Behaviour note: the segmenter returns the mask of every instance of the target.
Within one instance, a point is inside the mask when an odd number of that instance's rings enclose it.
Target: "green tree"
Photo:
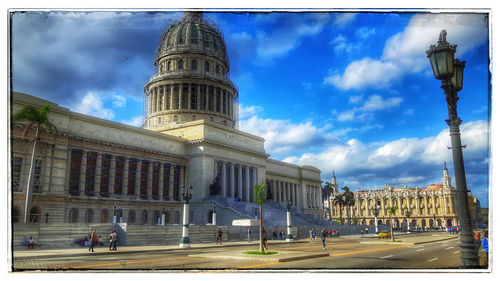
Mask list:
[[[266,183],[263,181],[261,185],[254,185],[254,202],[258,204],[259,204],[260,214],[260,220],[259,224],[260,228],[260,233],[259,238],[260,236],[259,250],[260,252],[264,252],[263,242],[262,238],[263,232],[263,214],[262,216],[263,210],[263,205],[266,201]]]
[[[342,215],[342,210],[345,204],[343,195],[341,194],[336,194],[333,200],[335,206],[337,206],[338,204],[340,212],[339,213],[339,218],[340,224],[343,224]]]
[[[331,219],[331,206],[330,197],[333,192],[334,191],[333,186],[330,182],[324,182],[325,186],[324,184],[322,191],[322,195],[323,203],[325,199],[328,200],[328,218]]]
[[[351,207],[355,205],[354,193],[346,186],[345,186],[341,189],[344,190],[343,196],[344,198],[344,204],[347,208],[348,224],[352,224],[351,223],[350,213]]]
[[[388,212],[390,219],[390,229],[391,237],[393,242],[395,241],[394,237],[393,228],[393,223],[392,216],[395,215],[396,215],[398,208],[397,206],[392,206],[388,211]]]
[[[57,131],[56,127],[48,121],[49,105],[48,103],[39,109],[31,106],[27,106],[12,116],[12,121],[27,121],[28,123],[24,131],[23,132],[22,137],[25,138],[29,130],[34,126],[35,128],[35,135],[33,141],[33,146],[32,150],[30,166],[29,171],[26,192],[26,199],[24,219],[24,223],[27,223],[29,220],[29,215],[31,207],[32,188],[34,175],[34,166],[36,155],[36,150],[42,128],[53,129],[51,130]]]

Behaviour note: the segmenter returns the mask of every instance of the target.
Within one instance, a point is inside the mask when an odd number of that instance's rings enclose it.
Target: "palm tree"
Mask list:
[[[324,182],[325,184],[323,187],[322,191],[322,195],[323,203],[326,198],[328,201],[329,219],[331,219],[331,206],[330,197],[334,190],[333,189],[333,185],[329,182]]]
[[[392,206],[388,211],[390,219],[390,231],[393,243],[395,241],[393,231],[393,225],[392,216],[396,214],[398,207],[396,206]]]
[[[334,205],[338,205],[340,210],[339,215],[340,220],[340,224],[342,224],[342,211],[344,204],[345,206],[344,197],[341,195],[343,194],[336,194],[333,200],[334,201]]]
[[[12,116],[12,121],[29,121],[21,137],[25,138],[28,131],[35,125],[35,136],[33,142],[33,147],[31,157],[30,167],[29,171],[26,192],[26,203],[25,208],[24,223],[27,223],[29,221],[29,217],[31,206],[32,188],[33,182],[34,166],[36,155],[36,150],[38,142],[40,138],[41,129],[44,127],[50,130],[51,129],[57,131],[56,127],[48,121],[49,104],[45,104],[42,108],[38,109],[34,107],[30,106],[26,106],[20,111]]]
[[[263,219],[262,215],[263,209],[263,204],[266,200],[266,193],[265,191],[266,183],[263,181],[261,185],[254,185],[254,191],[255,189],[254,195],[254,199],[255,203],[259,204],[260,212],[260,235],[259,252],[264,252],[263,242],[262,238],[263,232]]]
[[[344,198],[344,203],[347,208],[348,224],[351,224],[350,211],[351,207],[355,205],[354,193],[352,191],[351,192],[347,186],[345,186],[341,189],[344,190],[343,196]]]

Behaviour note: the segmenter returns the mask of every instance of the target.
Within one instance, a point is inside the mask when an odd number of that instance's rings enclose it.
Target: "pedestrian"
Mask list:
[[[249,227],[247,231],[247,238],[249,243],[250,243],[252,239],[251,236],[251,228]]]
[[[332,232],[330,228],[328,231],[328,237],[332,238],[330,237],[332,237]]]
[[[90,244],[89,251],[94,252],[94,247],[98,240],[95,228],[90,235]]]
[[[482,245],[483,249],[487,256],[488,254],[488,231],[485,231],[483,235]]]
[[[332,233],[333,237],[337,236],[336,235],[336,230],[334,229],[333,228]]]
[[[262,236],[263,244],[265,250],[268,250],[268,246],[267,235],[265,229],[263,228]]]
[[[364,237],[364,231],[365,230],[361,229],[361,237]]]
[[[313,237],[313,240],[316,240],[316,232],[314,228],[313,229],[313,235],[312,233]]]
[[[31,235],[27,241],[27,248],[30,249],[34,249],[35,243],[33,238],[32,237]]]
[[[368,234],[368,228],[365,228],[365,233]]]
[[[221,228],[219,228],[217,234],[217,239],[216,244],[222,244],[222,233],[223,235]]]
[[[111,251],[113,246],[113,231],[110,231],[109,236],[109,251]]]
[[[309,231],[310,240],[312,241],[313,239],[313,231],[312,227]]]
[[[475,234],[475,238],[476,240],[480,240],[480,235],[481,237],[480,232],[476,232]]]
[[[116,252],[117,248],[118,236],[115,229],[114,231],[113,229],[112,242],[112,250],[115,250]]]
[[[322,239],[323,250],[326,250],[326,245],[325,240],[328,234],[325,228],[322,228],[321,233],[321,241]]]
[[[280,232],[280,240],[284,240],[284,232],[282,229]]]

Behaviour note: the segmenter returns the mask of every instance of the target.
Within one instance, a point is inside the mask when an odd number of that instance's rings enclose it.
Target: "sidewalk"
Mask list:
[[[117,251],[109,251],[107,246],[96,247],[94,253],[88,251],[88,247],[80,247],[60,249],[25,249],[13,251],[13,258],[17,260],[34,258],[71,257],[93,255],[126,254],[126,253],[143,252],[170,251],[186,251],[177,245],[153,246],[119,246]],[[449,240],[458,238],[458,235],[442,234],[437,233],[429,236],[409,236],[405,233],[400,233],[395,236],[395,240],[399,240],[402,242],[392,242],[392,239],[379,239],[375,236],[366,236],[358,243],[387,244],[397,244],[401,245],[406,244],[418,244]],[[199,249],[222,248],[250,245],[257,248],[260,241],[255,240],[251,242],[245,241],[231,241],[225,242],[221,245],[214,244],[216,242],[206,243],[192,243],[190,249]],[[278,259],[298,258],[296,252],[281,251],[279,256],[262,256],[257,258],[266,260],[280,258]],[[270,246],[273,244],[285,244],[289,243],[293,244],[310,242],[309,238],[298,239],[293,242],[286,242],[286,240],[269,240]],[[350,235],[337,238],[326,238],[330,241],[354,239],[362,239],[357,235]],[[317,255],[300,256],[306,258],[316,257]],[[228,254],[231,252],[228,248]],[[221,254],[219,251],[217,255]]]

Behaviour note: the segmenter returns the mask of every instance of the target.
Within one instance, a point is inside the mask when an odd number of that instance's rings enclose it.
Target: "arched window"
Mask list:
[[[191,70],[197,70],[197,60],[195,59],[194,58],[191,62]]]
[[[92,209],[88,209],[86,210],[85,219],[85,223],[92,223],[93,219],[93,215],[94,213]]]
[[[210,66],[208,61],[206,62],[205,63],[205,71],[208,72],[209,72]]]
[[[182,70],[183,68],[184,70],[184,63],[182,59],[180,61],[179,59],[178,65],[178,69]]]
[[[167,66],[167,70],[170,71],[171,69],[171,61],[168,61]]]
[[[128,214],[128,223],[131,224],[135,224],[136,215],[135,210],[130,210]]]
[[[78,220],[79,212],[77,208],[72,208],[71,210],[70,208],[69,217],[69,223],[78,223]]]
[[[142,215],[142,224],[147,224],[148,222],[148,212],[147,210],[143,210]]]

